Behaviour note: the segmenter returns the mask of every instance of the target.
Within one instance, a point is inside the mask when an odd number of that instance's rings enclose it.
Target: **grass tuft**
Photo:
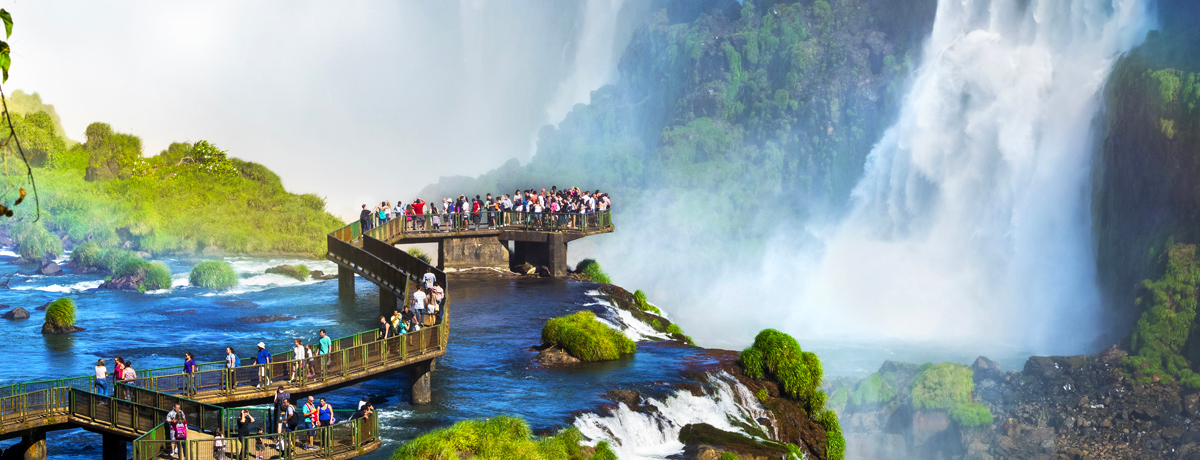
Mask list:
[[[228,290],[238,285],[239,279],[232,266],[228,262],[222,261],[204,261],[193,267],[189,277],[189,281],[191,285],[215,290]]]
[[[422,459],[454,460],[465,459],[492,460],[516,458],[535,460],[586,460],[579,443],[583,435],[574,427],[565,429],[553,436],[538,438],[534,437],[530,428],[523,419],[513,416],[498,416],[489,419],[460,421],[450,427],[435,430],[401,445],[391,456],[391,460],[413,460]]]
[[[13,225],[11,235],[17,246],[17,251],[22,258],[35,261],[61,256],[63,252],[62,242],[58,237],[47,230],[41,223],[28,220],[24,220]]]
[[[71,260],[79,267],[95,267],[99,264],[100,258],[101,250],[98,244],[94,242],[84,242],[74,248],[71,254]]]
[[[70,298],[60,298],[50,304],[47,308],[45,318],[47,323],[55,324],[61,326],[74,326],[76,321],[76,307],[74,301]]]
[[[171,274],[168,268],[163,264],[159,262],[149,262],[135,257],[124,261],[113,273],[117,277],[143,275],[144,277],[142,282],[139,286],[139,291],[143,292],[153,290],[168,289],[171,285]]]
[[[608,275],[601,268],[599,263],[593,259],[584,259],[577,264],[576,271],[580,276],[589,281],[598,283],[611,284],[611,280]]]
[[[584,310],[570,315],[551,319],[543,326],[542,339],[545,344],[560,346],[569,354],[583,361],[598,361],[617,360],[620,356],[636,352],[636,343],[621,333],[599,322],[592,311]]]

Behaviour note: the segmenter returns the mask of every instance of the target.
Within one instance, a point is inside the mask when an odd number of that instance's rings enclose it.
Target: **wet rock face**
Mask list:
[[[332,274],[326,275],[323,271],[319,270],[314,270],[310,273],[310,277],[315,280],[327,280],[336,279],[338,275],[336,274]]]
[[[1000,365],[984,356],[979,356],[970,367],[974,373],[974,378],[977,383],[984,380],[997,380],[1003,378],[1003,373]]]
[[[545,349],[540,352],[536,358],[538,362],[544,366],[554,366],[571,365],[583,362],[575,357],[570,355],[560,347],[554,346]]]
[[[52,261],[47,261],[40,265],[37,271],[38,274],[43,275],[58,275],[63,274],[62,267],[56,263]]]
[[[106,281],[98,287],[104,289],[131,290],[137,291],[144,280],[144,275],[140,273],[139,274],[117,277]]]
[[[74,326],[62,325],[55,323],[45,322],[40,332],[44,335],[51,334],[67,334],[86,330],[83,328]]]
[[[303,274],[300,269],[291,265],[281,265],[275,267],[269,268],[264,272],[268,274],[278,274],[290,277],[300,281],[304,281],[308,278]]]
[[[18,307],[14,309],[3,314],[3,319],[14,320],[24,320],[29,318],[30,316],[29,312],[23,308]]]

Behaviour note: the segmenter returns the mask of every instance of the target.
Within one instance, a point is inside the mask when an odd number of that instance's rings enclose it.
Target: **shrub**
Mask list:
[[[949,417],[963,427],[975,427],[989,425],[993,422],[993,417],[988,407],[979,403],[968,403],[966,404],[961,404],[949,411]]]
[[[85,242],[75,247],[71,254],[71,260],[79,267],[95,267],[99,265],[101,250],[98,244],[94,242]]]
[[[196,265],[192,270],[189,277],[189,282],[194,286],[202,287],[215,290],[226,290],[234,287],[238,285],[238,277],[229,263],[224,261],[205,261]]]
[[[1125,358],[1123,362],[1132,373],[1135,381],[1141,383],[1150,383],[1156,375],[1166,382],[1172,382],[1176,376],[1188,388],[1200,388],[1200,380],[1191,369],[1186,359],[1181,355],[1195,322],[1197,310],[1197,287],[1200,283],[1200,271],[1196,257],[1196,246],[1167,242],[1165,271],[1161,279],[1155,281],[1145,280],[1143,284],[1144,293],[1136,299],[1135,305],[1145,309],[1132,334],[1131,347],[1138,355]]]
[[[489,419],[460,421],[450,427],[435,430],[401,445],[391,456],[391,460],[441,459],[446,460],[471,458],[480,460],[517,458],[537,460],[585,460],[579,444],[583,435],[575,428],[568,428],[553,436],[536,438],[532,435],[532,431],[523,419],[513,416],[498,416]]]
[[[407,250],[407,253],[420,260],[428,265],[432,265],[431,259],[429,255],[419,249],[415,248],[411,248]]]
[[[110,247],[100,251],[98,258],[98,267],[114,272],[123,264],[130,259],[135,259],[136,255],[132,251]]]
[[[74,326],[76,321],[76,306],[71,298],[61,298],[48,305],[45,317],[47,322],[61,326]]]
[[[38,261],[48,258],[58,257],[63,254],[62,242],[58,237],[50,232],[40,223],[26,220],[13,225],[11,235],[18,248],[18,253],[25,259]]]
[[[766,389],[759,389],[755,394],[756,398],[761,402],[765,403],[770,395]]]
[[[615,360],[626,354],[635,353],[637,344],[620,332],[608,327],[597,320],[593,312],[585,310],[570,315],[551,319],[543,326],[542,339],[546,345],[556,345],[561,347],[569,354],[583,361],[596,361]]]
[[[143,275],[143,279],[139,287],[139,291],[145,291],[165,289],[171,287],[171,275],[169,270],[164,264],[157,262],[150,262],[137,258],[131,258],[122,263],[113,274],[118,277]]]
[[[973,371],[967,366],[954,363],[945,362],[928,366],[914,378],[912,389],[912,404],[914,409],[950,410],[961,404],[970,403],[973,389]]]
[[[593,259],[584,259],[578,265],[577,263],[576,271],[581,277],[589,281],[598,283],[611,284],[611,280],[607,274],[601,268],[598,262]]]
[[[739,356],[739,361],[746,375],[755,379],[771,378],[779,384],[783,393],[795,399],[812,402],[814,392],[823,379],[823,369],[818,357],[810,352],[803,352],[795,339],[786,334],[774,329],[765,329],[756,336],[754,344],[743,351]]]
[[[719,458],[717,459],[720,460],[740,460],[740,458],[735,454],[731,452],[723,452]]]
[[[302,264],[295,265],[295,268],[297,273],[299,274],[301,281],[308,279],[311,274],[310,269],[306,265]]]
[[[852,404],[856,406],[874,406],[891,401],[896,395],[894,390],[883,377],[880,373],[876,372],[859,382],[849,399]]]
[[[817,420],[826,430],[826,458],[830,460],[844,460],[845,456],[846,443],[836,413],[830,410],[826,410],[819,413]]]
[[[618,460],[618,457],[612,449],[607,441],[601,441],[596,445],[594,454],[590,458],[590,460]]]

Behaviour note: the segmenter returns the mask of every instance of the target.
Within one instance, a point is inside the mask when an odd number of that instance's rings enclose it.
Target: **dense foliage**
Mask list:
[[[17,246],[17,252],[22,258],[33,261],[38,261],[55,258],[63,254],[62,241],[55,235],[51,233],[39,222],[35,222],[30,219],[23,219],[11,225],[10,235]]]
[[[51,303],[47,306],[45,318],[46,322],[60,326],[74,326],[76,321],[76,306],[74,302],[71,298],[60,298]]]
[[[223,261],[204,261],[194,266],[189,276],[190,285],[216,290],[228,290],[238,285],[238,277],[230,263]]]
[[[409,254],[428,265],[432,265],[432,260],[430,256],[423,251],[417,248],[411,248],[407,250],[408,255]]]
[[[461,421],[450,427],[432,431],[402,445],[391,456],[391,460],[424,460],[428,459],[453,460],[463,459],[496,460],[517,458],[535,460],[596,460],[616,458],[609,449],[597,449],[593,456],[587,457],[580,444],[583,438],[579,430],[573,427],[565,429],[552,436],[537,438],[533,436],[532,431],[523,419],[513,416],[498,416],[489,419]]]
[[[1196,246],[1188,244],[1172,244],[1168,247],[1165,274],[1156,281],[1144,280],[1142,292],[1134,304],[1144,309],[1132,335],[1131,346],[1137,355],[1126,358],[1125,363],[1137,381],[1147,384],[1156,377],[1171,382],[1175,377],[1191,389],[1200,388],[1200,374],[1193,372],[1185,355],[1185,346],[1195,326],[1197,302],[1197,290],[1200,285],[1200,269],[1196,256]]]
[[[114,272],[114,276],[119,277],[123,277],[127,276],[136,277],[140,276],[142,279],[138,286],[139,291],[146,291],[166,289],[170,288],[171,284],[171,274],[168,268],[163,264],[159,262],[150,262],[135,257],[127,259],[118,266]]]
[[[874,407],[891,401],[896,395],[895,389],[884,377],[881,373],[877,372],[865,378],[858,383],[852,394],[848,396],[849,402],[855,406],[864,407]]]
[[[971,393],[974,389],[973,372],[968,366],[947,362],[936,364],[929,364],[923,367],[922,372],[918,374],[913,383],[911,400],[913,408],[917,410],[949,410],[961,404],[971,403]]]
[[[156,156],[142,156],[142,142],[137,136],[116,132],[106,123],[93,123],[87,127],[83,144],[75,144],[62,137],[56,118],[39,99],[20,106],[35,111],[13,117],[13,125],[35,155],[33,162],[38,180],[43,219],[48,229],[76,244],[91,240],[104,248],[124,244],[130,249],[158,254],[199,251],[211,247],[234,253],[280,252],[319,255],[324,253],[324,234],[343,225],[337,218],[325,212],[325,200],[315,195],[295,195],[284,190],[279,177],[262,165],[233,158],[209,142],[174,143]],[[16,217],[31,220],[33,208],[18,209]]]
[[[100,261],[101,249],[95,242],[86,242],[75,247],[71,253],[71,261],[75,263],[77,267],[97,267]]]
[[[114,273],[118,268],[128,260],[137,258],[137,255],[128,250],[112,247],[108,247],[100,250],[97,263],[97,267]]]
[[[587,309],[570,315],[551,319],[542,328],[542,340],[545,345],[562,347],[567,353],[583,361],[601,361],[614,360],[635,352],[637,344],[620,332],[603,324],[595,318],[595,314]]]
[[[584,279],[589,281],[598,283],[611,284],[611,280],[606,272],[602,270],[598,262],[592,259],[584,259],[578,263],[575,271]]]
[[[836,412],[824,408],[829,397],[825,392],[817,390],[823,379],[823,368],[819,359],[814,353],[803,351],[796,340],[789,335],[774,329],[765,329],[756,336],[753,344],[740,353],[739,362],[746,376],[755,379],[769,379],[778,384],[781,392],[790,397],[804,402],[811,417],[826,429],[826,458],[839,460],[844,458],[845,450],[845,441]]]

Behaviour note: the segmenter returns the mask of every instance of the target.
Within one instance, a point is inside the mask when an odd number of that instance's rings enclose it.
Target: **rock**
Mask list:
[[[183,315],[194,314],[198,312],[193,309],[186,309],[184,310],[175,310],[163,312],[163,314],[170,315]]]
[[[56,263],[52,261],[47,261],[41,265],[37,271],[38,274],[45,275],[57,275],[62,274],[63,271],[61,266]]]
[[[688,460],[719,460],[724,453],[731,452],[708,444],[697,444],[685,446],[682,458]]]
[[[326,275],[323,271],[317,270],[313,270],[310,275],[311,278],[315,280],[327,280],[336,279],[338,275],[336,274],[332,274]]]
[[[524,263],[519,265],[514,268],[514,271],[520,274],[527,275],[534,275],[536,272],[536,267],[528,263]]]
[[[537,357],[537,361],[544,366],[555,366],[577,364],[583,361],[571,355],[561,348],[556,346],[553,346],[541,351]]]
[[[3,314],[3,319],[14,320],[21,320],[28,319],[30,316],[29,312],[23,308],[18,307],[14,309]]]
[[[144,275],[140,274],[137,274],[119,277],[108,280],[99,286],[99,288],[106,289],[131,290],[137,291],[144,280]]]
[[[686,425],[679,431],[679,439],[685,446],[694,446],[707,445],[723,451],[733,452],[741,458],[784,458],[788,453],[785,449],[777,445],[769,445],[740,433],[723,431],[709,424],[700,423]]]
[[[1200,417],[1200,393],[1194,393],[1184,397],[1183,399],[1184,407],[1187,412],[1187,414],[1193,417]]]
[[[536,268],[535,274],[540,277],[550,277],[550,272],[548,267],[544,266],[540,266]]]
[[[47,334],[66,334],[86,330],[75,326],[58,325],[60,324],[45,322],[40,332],[44,335]]]
[[[922,445],[931,438],[941,433],[950,427],[950,422],[949,418],[945,412],[937,411],[919,411],[913,414],[912,429],[912,438],[914,446]]]
[[[143,251],[138,251],[134,253],[140,258],[145,259],[149,259],[153,257],[151,253]]]
[[[100,269],[96,267],[86,267],[82,269],[81,274],[93,274],[97,273],[101,270]]]
[[[296,319],[296,316],[283,314],[273,314],[275,315],[240,317],[241,322],[249,324],[259,324],[272,322],[285,321]]]
[[[974,381],[978,382],[989,379],[998,380],[1003,377],[1003,373],[999,364],[983,356],[979,356],[970,367],[974,373]]]
[[[1182,428],[1176,427],[1170,427],[1162,430],[1161,434],[1163,438],[1173,439],[1182,436],[1183,432]]]
[[[46,311],[51,302],[47,302],[35,308],[35,310],[40,311]]]
[[[297,267],[287,264],[266,269],[265,273],[272,274],[277,274],[290,277],[299,281],[305,281],[307,278]]]
[[[0,236],[0,247],[11,247],[15,246],[15,245],[14,241],[9,238],[4,236]]]
[[[248,309],[257,308],[258,304],[248,300],[242,299],[236,300],[229,300],[217,301],[216,304],[229,307],[243,309]]]

